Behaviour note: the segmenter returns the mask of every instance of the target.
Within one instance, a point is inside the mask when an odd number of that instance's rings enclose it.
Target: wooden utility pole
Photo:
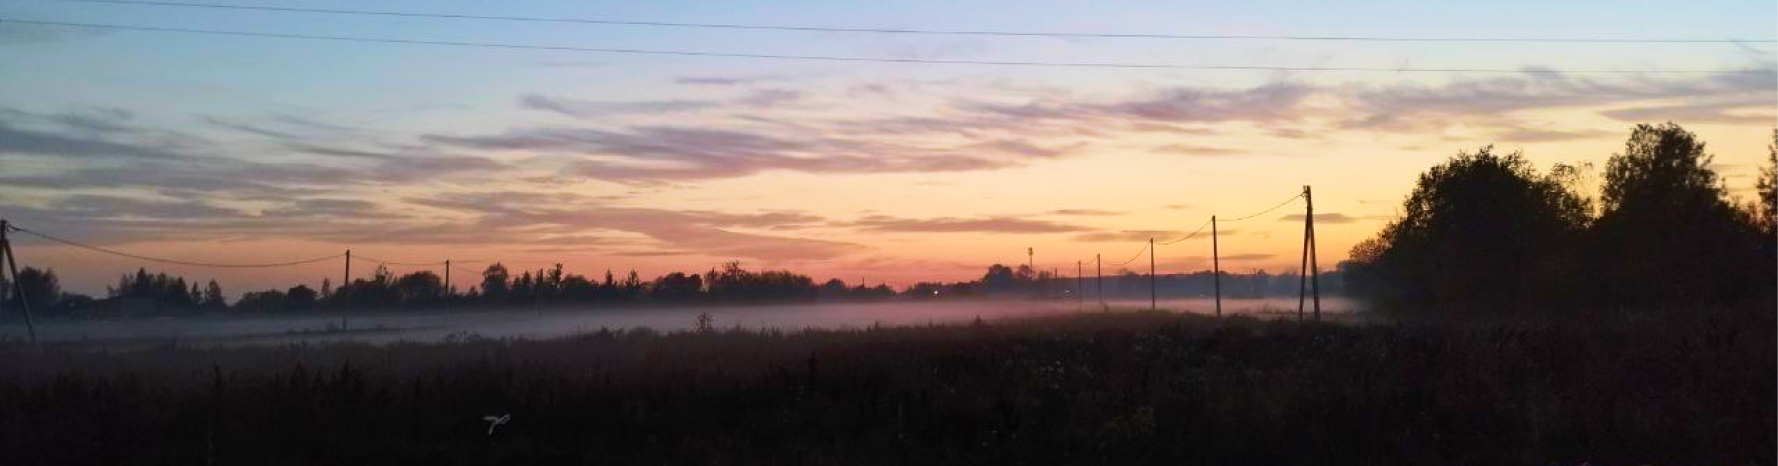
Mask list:
[[[1151,257],[1150,283],[1151,293],[1151,311],[1157,310],[1157,297],[1156,286],[1155,263],[1155,258],[1154,239],[1151,237],[1149,241],[1149,250]]]
[[[1320,319],[1318,277],[1314,277],[1318,268],[1315,264],[1314,245],[1313,211],[1311,187],[1304,184],[1302,196],[1305,200],[1305,227],[1303,239],[1303,253],[1299,268],[1299,304],[1298,315],[1299,321],[1305,319],[1305,303],[1311,286],[1314,286],[1314,311],[1316,320]]]
[[[336,292],[349,289],[351,282],[350,276],[351,262],[351,251],[349,248],[345,253],[344,279],[340,288]],[[342,309],[341,330],[344,331],[349,324],[349,318],[344,314],[346,311]],[[346,304],[344,307],[349,308],[353,299],[352,295],[349,292],[344,300]]]
[[[445,273],[445,293],[447,299],[453,294],[453,289],[451,279],[451,260],[447,259],[444,263]]]
[[[1222,314],[1221,304],[1220,285],[1219,246],[1219,241],[1217,229],[1217,218],[1213,215],[1211,219],[1213,246],[1213,282],[1215,298],[1215,315],[1220,318]]]
[[[1108,310],[1104,299],[1103,290],[1103,280],[1101,254],[1095,253],[1096,275],[1096,285],[1098,302],[1103,310]]]
[[[1321,312],[1319,304],[1319,286],[1316,243],[1313,216],[1313,204],[1311,186],[1304,185],[1304,197],[1308,214],[1306,216],[1307,236],[1309,260],[1308,269],[1312,292],[1314,319],[1317,321],[1321,320]]]
[[[1075,296],[1077,299],[1077,312],[1084,310],[1084,293],[1083,289],[1084,281],[1084,268],[1083,261],[1077,260],[1077,283],[1074,292]]]
[[[34,325],[29,307],[29,303],[23,287],[19,280],[19,275],[14,252],[6,233],[11,229],[9,222],[5,220],[0,220],[0,258],[4,258],[11,272],[13,293],[19,303],[27,328],[29,339],[32,344],[36,343]],[[0,270],[0,281],[5,281],[6,275],[4,270]],[[0,300],[0,304],[4,304],[4,300]]]

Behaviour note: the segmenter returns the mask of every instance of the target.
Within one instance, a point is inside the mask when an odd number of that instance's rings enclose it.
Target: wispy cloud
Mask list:
[[[1052,215],[1083,216],[1112,216],[1123,215],[1125,212],[1111,210],[1091,209],[1060,209],[1047,212]]]
[[[963,218],[947,217],[917,219],[880,215],[864,217],[848,224],[861,230],[884,232],[912,233],[999,233],[1020,234],[1043,233],[1061,233],[1083,231],[1089,229],[1082,226],[1048,221],[1006,217]]]
[[[735,86],[767,82],[782,81],[788,79],[786,76],[766,76],[734,77],[710,76],[688,76],[676,78],[673,82],[677,84],[686,85],[719,86]]]
[[[1778,121],[1778,114],[1772,113],[1772,109],[1778,106],[1778,99],[1767,98],[1762,103],[1751,100],[1668,105],[1643,106],[1608,110],[1598,112],[1604,116],[1621,121],[1636,122],[1671,121],[1683,124],[1706,123],[1741,124],[1762,123],[1770,124]]]
[[[1158,239],[1163,239],[1181,236],[1182,232],[1167,230],[1123,230],[1125,231],[1087,233],[1074,236],[1074,241],[1093,242],[1133,242],[1146,241],[1151,238]]]
[[[520,99],[521,106],[525,108],[548,111],[578,118],[593,118],[615,116],[630,114],[660,114],[696,111],[717,107],[720,103],[715,101],[695,100],[671,100],[620,102],[603,102],[587,101],[531,94],[524,96]]]

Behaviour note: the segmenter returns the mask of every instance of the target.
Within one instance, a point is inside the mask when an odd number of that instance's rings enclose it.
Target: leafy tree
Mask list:
[[[244,293],[235,305],[236,312],[255,313],[273,313],[285,311],[288,301],[285,293],[274,289],[262,291]]]
[[[394,286],[399,300],[402,305],[412,307],[434,305],[444,298],[445,291],[442,277],[431,271],[418,271],[403,276],[396,280]]]
[[[7,296],[4,306],[8,309],[18,309],[21,302],[28,304],[33,313],[48,316],[51,308],[63,297],[59,279],[53,269],[46,270],[33,267],[25,267],[13,278],[16,282],[6,284],[5,293],[0,296]],[[18,288],[12,288],[15,284]]]
[[[294,312],[303,312],[312,311],[315,307],[319,297],[319,293],[305,285],[300,284],[287,290],[285,294],[286,302],[282,309]]]
[[[1018,284],[1018,278],[1013,269],[1001,264],[992,264],[981,280],[986,291],[990,293],[1004,293],[1014,291]]]
[[[696,274],[689,275],[679,272],[673,272],[657,278],[651,287],[650,294],[656,299],[668,301],[681,301],[695,298],[702,292],[703,286],[702,278]]]
[[[1761,168],[1756,184],[1758,192],[1757,217],[1756,223],[1766,238],[1766,242],[1770,242],[1778,232],[1778,129],[1773,130],[1773,143],[1768,146],[1768,159],[1766,165]]]
[[[502,263],[496,263],[487,267],[482,273],[481,293],[485,298],[496,300],[506,299],[508,293],[510,276],[507,268]]]
[[[1730,201],[1723,183],[1709,166],[1713,157],[1706,152],[1704,142],[1678,125],[1671,123],[1660,125],[1636,125],[1623,150],[1608,160],[1602,199],[1603,207],[1595,236],[1594,262],[1601,270],[1599,287],[1613,306],[1665,302],[1690,303],[1748,298],[1757,290],[1766,288],[1771,280],[1756,279],[1766,267],[1757,256],[1759,241],[1754,220]]]
[[[210,280],[203,294],[200,305],[207,310],[222,310],[227,308],[226,298],[220,285],[214,280]]]
[[[1516,309],[1536,299],[1550,299],[1562,291],[1551,282],[1573,267],[1570,257],[1589,219],[1587,201],[1567,187],[1559,175],[1540,175],[1520,153],[1497,154],[1491,145],[1472,153],[1461,153],[1422,174],[1403,205],[1402,216],[1386,226],[1376,237],[1355,245],[1347,268],[1360,283],[1356,286],[1385,307],[1438,305],[1436,309]]]

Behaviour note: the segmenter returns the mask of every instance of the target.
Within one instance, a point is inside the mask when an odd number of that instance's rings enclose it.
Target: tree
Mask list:
[[[258,313],[270,313],[281,312],[285,309],[288,302],[285,293],[278,290],[273,289],[262,291],[244,293],[235,305],[237,312]]]
[[[1761,168],[1756,183],[1758,193],[1757,224],[1769,243],[1778,232],[1778,129],[1773,130],[1773,143],[1768,146],[1768,159],[1766,165]]]
[[[433,305],[444,298],[444,287],[442,277],[431,271],[418,271],[403,276],[395,281],[394,287],[399,300],[403,306],[420,306]]]
[[[702,292],[703,284],[701,277],[696,274],[689,275],[679,272],[673,272],[657,278],[650,289],[651,296],[659,300],[674,301],[688,300],[696,297]]]
[[[496,263],[487,267],[482,273],[483,280],[480,286],[482,295],[488,299],[498,301],[506,298],[509,290],[508,283],[510,276],[507,268],[502,263]]]
[[[1378,236],[1355,246],[1346,268],[1353,271],[1357,289],[1365,291],[1383,307],[1458,310],[1515,309],[1534,301],[1546,301],[1562,291],[1551,282],[1573,267],[1572,252],[1589,220],[1587,201],[1567,187],[1559,176],[1541,176],[1519,152],[1500,155],[1490,145],[1472,153],[1461,153],[1422,174],[1403,205],[1402,216],[1386,226]]]
[[[288,311],[301,312],[305,312],[313,310],[319,297],[319,293],[305,285],[300,284],[287,290],[285,294],[285,298],[286,302],[283,309]]]
[[[221,287],[216,281],[212,279],[208,283],[203,295],[200,305],[207,310],[222,310],[227,308],[225,296]]]
[[[992,264],[984,275],[982,279],[983,286],[988,293],[1000,293],[1011,292],[1016,288],[1018,280],[1012,268],[1006,266],[1001,264]]]
[[[1770,285],[1771,279],[1757,280],[1766,266],[1758,256],[1759,242],[1753,218],[1730,202],[1725,185],[1709,166],[1712,160],[1703,141],[1676,124],[1636,125],[1623,150],[1608,161],[1602,199],[1603,207],[1595,234],[1594,262],[1601,270],[1599,287],[1610,304],[1694,303],[1747,298]]]
[[[9,284],[5,294],[0,294],[9,297],[5,302],[7,309],[18,309],[21,299],[34,312],[47,314],[48,310],[60,299],[63,293],[60,286],[59,279],[53,269],[47,270],[30,267],[25,267],[13,278],[15,282]]]

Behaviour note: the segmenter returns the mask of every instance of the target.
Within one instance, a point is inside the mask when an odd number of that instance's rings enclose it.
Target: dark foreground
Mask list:
[[[1645,316],[1598,322],[1352,325],[1212,319],[1163,313],[1080,315],[978,325],[812,332],[604,332],[558,340],[501,342],[469,338],[446,344],[349,345],[232,349],[169,348],[115,356],[12,345],[0,349],[0,447],[6,464],[1015,464],[1098,463],[1334,464],[1773,464],[1774,446],[1774,323],[1767,310],[1711,313],[1714,317]],[[511,422],[489,433],[483,416],[511,413]]]

